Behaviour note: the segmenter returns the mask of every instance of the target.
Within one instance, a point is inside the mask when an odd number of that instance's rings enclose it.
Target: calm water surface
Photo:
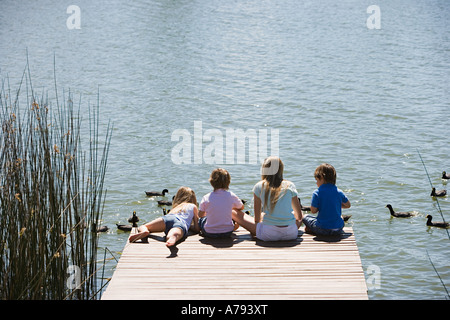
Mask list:
[[[380,287],[369,290],[369,299],[446,299],[446,293],[427,256],[427,250],[445,285],[450,289],[449,239],[445,230],[426,227],[424,218],[429,212],[438,220],[442,220],[431,197],[429,183],[416,149],[421,152],[434,185],[438,190],[446,187],[440,177],[442,170],[450,171],[449,149],[450,81],[450,7],[447,0],[376,1],[381,11],[381,30],[367,29],[367,8],[373,1],[166,1],[75,1],[81,11],[81,30],[69,30],[66,25],[68,4],[57,1],[3,0],[0,4],[0,72],[3,80],[8,76],[12,89],[16,88],[26,64],[26,50],[28,50],[33,85],[53,96],[53,54],[56,58],[57,82],[61,88],[81,96],[85,105],[95,103],[98,87],[100,91],[102,126],[105,131],[108,119],[114,123],[106,184],[108,192],[103,221],[111,230],[99,236],[101,249],[107,247],[118,258],[129,234],[116,230],[115,223],[125,223],[135,209],[143,222],[162,215],[155,199],[146,197],[143,191],[169,189],[171,197],[180,185],[192,186],[199,198],[209,191],[208,175],[216,165],[202,159],[200,164],[175,164],[170,154],[179,140],[172,141],[172,134],[182,129],[194,135],[194,121],[201,121],[203,134],[214,128],[225,140],[226,130],[267,129],[270,150],[271,132],[279,131],[279,153],[285,164],[285,178],[294,182],[304,203],[308,205],[315,186],[313,172],[317,165],[327,161],[337,168],[339,187],[345,191],[354,206],[345,213],[353,214],[349,224],[353,227],[365,272],[374,266],[380,269]],[[231,190],[244,199],[250,200],[252,187],[259,179],[259,164],[249,163],[250,151],[241,149],[247,156],[245,164],[224,164],[232,176]],[[386,203],[398,210],[415,210],[418,216],[408,219],[390,218]],[[450,202],[447,197],[439,201],[446,220],[450,222]],[[115,259],[107,262],[107,278],[114,272]],[[204,140],[203,149],[212,143]]]

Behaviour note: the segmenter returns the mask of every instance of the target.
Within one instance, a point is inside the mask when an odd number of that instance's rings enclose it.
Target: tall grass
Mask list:
[[[96,106],[87,108],[88,128],[82,128],[81,97],[78,107],[74,106],[72,93],[62,97],[63,104],[59,102],[55,78],[56,106],[52,106],[47,93],[42,92],[39,97],[34,91],[28,64],[16,91],[11,91],[8,79],[3,80],[0,95],[0,245],[0,299],[97,299],[97,226],[101,217],[106,193],[103,188],[112,129],[108,123],[104,141],[100,144],[98,97]],[[86,150],[82,150],[82,144],[86,146]],[[89,141],[84,141],[89,136]]]

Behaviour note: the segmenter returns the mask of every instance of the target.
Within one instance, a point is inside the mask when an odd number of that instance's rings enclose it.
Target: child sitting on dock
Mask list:
[[[317,218],[311,215],[307,215],[303,218],[303,222],[305,225],[305,232],[320,235],[340,235],[344,226],[344,222],[341,215],[341,208],[350,208],[350,202],[342,190],[338,189],[336,186],[336,170],[332,165],[325,163],[317,167],[314,174],[318,188],[313,193],[311,204],[311,213],[318,213]]]
[[[191,188],[185,187],[180,187],[173,200],[172,208],[169,214],[138,227],[138,233],[134,234],[129,237],[129,242],[134,242],[138,240],[149,236],[150,233],[155,232],[165,232],[166,236],[166,246],[170,247],[182,241],[187,237],[189,229],[193,223],[192,228],[194,232],[199,232],[197,202],[195,193]]]
[[[227,170],[218,167],[217,169],[213,170],[210,176],[209,181],[214,190],[203,197],[199,207],[199,220],[200,234],[206,237],[222,238],[231,236],[234,229],[234,224],[232,218],[232,210],[243,210],[244,206],[241,200],[232,192],[228,190],[231,178]]]
[[[295,185],[291,182],[283,179],[284,163],[277,157],[272,156],[265,159],[262,165],[262,169],[261,180],[253,187],[254,199],[254,218],[239,211],[233,212],[233,219],[250,232],[254,236],[263,241],[270,241],[293,240],[298,237],[298,228],[300,227],[302,219],[302,213],[297,191]]]

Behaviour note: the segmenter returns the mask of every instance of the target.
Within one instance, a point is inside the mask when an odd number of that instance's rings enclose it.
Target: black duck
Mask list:
[[[395,212],[390,204],[389,204],[385,206],[388,208],[389,208],[391,216],[402,218],[404,218],[414,216],[414,213],[412,212]]]
[[[447,195],[447,191],[445,190],[440,190],[436,191],[436,190],[433,186],[430,196],[439,197],[443,197]]]
[[[442,228],[449,228],[450,226],[450,224],[446,222],[432,222],[432,217],[431,215],[427,215],[427,220],[426,225],[428,226],[432,226]]]
[[[168,189],[164,189],[161,193],[159,192],[151,191],[147,191],[145,192],[147,196],[165,196],[166,193],[169,193]]]
[[[132,229],[133,228],[132,225],[116,224],[117,228],[120,230],[130,232]]]
[[[102,226],[98,228],[97,227],[97,232],[106,232],[110,229],[109,228],[108,226]]]
[[[128,223],[129,222],[133,224],[133,227],[137,227],[137,222],[139,221],[139,217],[136,215],[136,211],[133,211],[133,212],[132,216],[128,219]]]

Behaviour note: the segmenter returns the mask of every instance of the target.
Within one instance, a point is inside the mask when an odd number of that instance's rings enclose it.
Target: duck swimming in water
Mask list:
[[[172,206],[172,202],[175,196],[173,196],[172,199],[172,201],[160,200],[157,201],[159,206]]]
[[[446,171],[443,171],[442,174],[442,179],[450,179],[450,174],[447,174]]]
[[[161,193],[159,192],[151,191],[147,191],[145,192],[147,196],[165,196],[166,193],[169,193],[168,189],[163,189]]]
[[[301,208],[302,211],[311,211],[311,210],[310,206],[304,206],[301,204],[301,200],[299,196],[298,198]]]
[[[440,190],[436,191],[436,190],[433,186],[430,196],[439,197],[443,197],[447,195],[447,191],[445,190]]]
[[[120,230],[130,232],[132,229],[133,228],[132,225],[116,224],[117,228]]]
[[[109,228],[108,226],[102,226],[98,228],[97,229],[98,234],[100,232],[106,232],[110,229]]]
[[[446,222],[432,222],[432,217],[431,215],[427,215],[427,220],[426,225],[428,226],[432,226],[442,228],[449,228],[450,226],[450,224]]]
[[[395,212],[390,204],[387,204],[386,207],[389,208],[390,214],[395,217],[402,218],[410,217],[416,215],[412,212]]]

